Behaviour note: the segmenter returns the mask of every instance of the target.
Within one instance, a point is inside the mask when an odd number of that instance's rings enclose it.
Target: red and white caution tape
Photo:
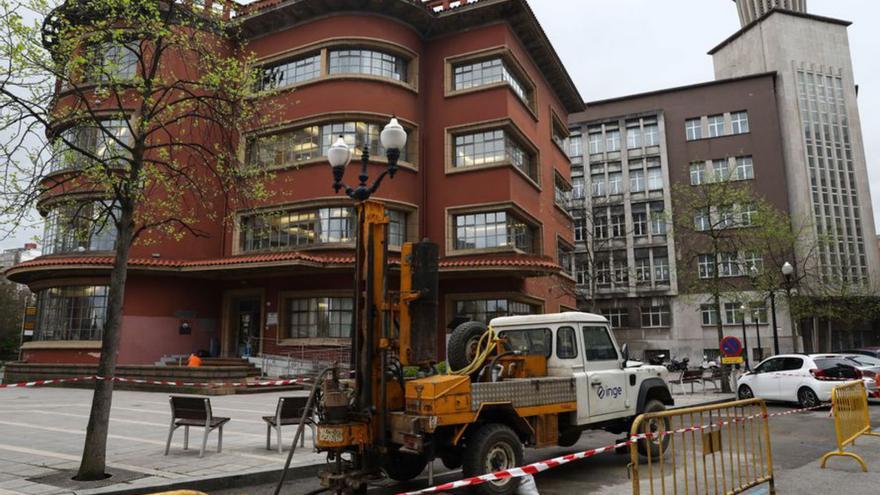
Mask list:
[[[757,418],[782,416],[810,411],[828,407],[827,403],[819,406],[792,410],[779,413],[767,414],[762,413],[743,417],[736,417],[714,423],[702,425],[697,425],[669,431],[636,435],[630,437],[625,441],[615,444],[566,455],[516,468],[491,473],[447,483],[416,491],[401,493],[397,495],[421,495],[435,493],[495,481],[532,475],[578,460],[584,459],[632,445],[638,441],[647,439],[710,429],[719,429],[725,426],[749,421]]]
[[[57,379],[39,380],[7,384],[0,384],[0,389],[5,388],[20,388],[31,387],[54,384],[61,383],[81,382],[86,381],[94,380],[98,377],[92,376],[88,376],[86,377],[63,378]]]

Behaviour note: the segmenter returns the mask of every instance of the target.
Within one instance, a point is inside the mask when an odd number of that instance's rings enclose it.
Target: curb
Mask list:
[[[147,485],[122,487],[114,486],[76,491],[77,495],[140,495],[166,491],[185,490],[213,491],[218,490],[239,488],[277,482],[283,469],[272,469],[270,470],[206,478],[194,478],[179,480],[170,480]],[[313,464],[303,466],[291,467],[288,471],[287,482],[308,477],[317,477],[318,471],[325,464]]]

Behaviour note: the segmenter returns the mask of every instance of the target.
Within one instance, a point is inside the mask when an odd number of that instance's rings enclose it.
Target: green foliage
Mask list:
[[[17,289],[15,285],[4,280],[0,279],[0,362],[17,359],[21,333],[22,317],[26,296],[22,292]]]

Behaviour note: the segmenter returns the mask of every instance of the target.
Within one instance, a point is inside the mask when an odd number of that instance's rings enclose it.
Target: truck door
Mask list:
[[[601,416],[618,414],[626,411],[627,393],[627,374],[620,369],[620,357],[606,325],[596,324],[583,324],[582,329],[585,371],[588,385],[587,397],[590,419],[594,420]]]

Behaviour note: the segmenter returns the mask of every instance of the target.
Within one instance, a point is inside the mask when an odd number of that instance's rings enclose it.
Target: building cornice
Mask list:
[[[748,24],[713,48],[707,54],[713,55],[731,43],[756,26],[760,24],[774,14],[781,14],[833,24],[840,25],[846,27],[850,26],[853,22],[827,17],[777,8],[773,8],[768,11],[762,16]]]
[[[161,272],[184,275],[209,275],[232,270],[254,270],[298,267],[306,269],[353,269],[355,260],[352,252],[317,252],[289,251],[253,254],[201,260],[181,260],[154,258],[133,258],[129,260],[129,270],[136,271]],[[558,273],[561,267],[553,260],[545,256],[510,253],[498,254],[480,254],[442,258],[439,263],[440,272],[475,271],[509,271],[518,273],[523,276]],[[68,276],[85,272],[109,272],[115,259],[111,256],[53,256],[39,258],[13,266],[4,272],[7,278],[18,283],[27,283],[47,277]],[[392,255],[389,264],[399,267],[399,257]]]

